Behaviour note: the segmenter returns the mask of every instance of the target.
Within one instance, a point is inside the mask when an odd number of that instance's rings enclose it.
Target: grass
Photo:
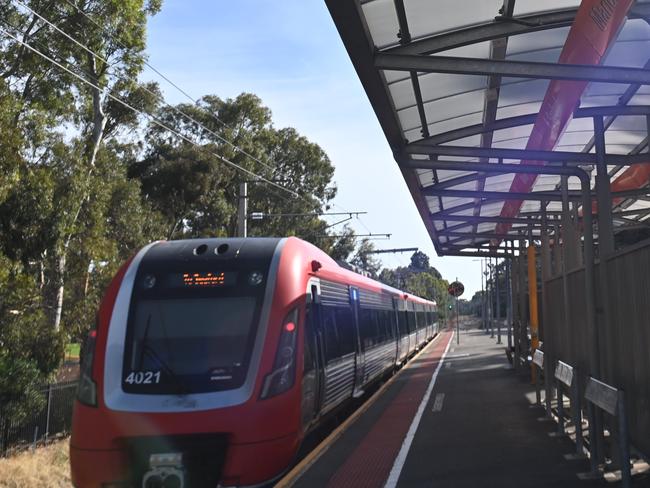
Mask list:
[[[69,439],[65,439],[43,447],[38,448],[34,451],[29,450],[6,459],[0,459],[0,488],[72,488],[69,467]]]
[[[66,358],[74,359],[78,359],[79,358],[80,350],[80,344],[78,343],[71,343],[66,346],[65,354]]]

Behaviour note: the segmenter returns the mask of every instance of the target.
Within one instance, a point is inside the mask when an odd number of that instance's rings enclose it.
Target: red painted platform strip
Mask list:
[[[453,333],[448,331],[442,333],[442,337],[432,350],[420,356],[413,364],[421,368],[412,372],[407,382],[398,395],[385,410],[377,422],[343,465],[337,470],[328,483],[328,487],[345,488],[380,488],[385,484],[395,459],[399,451],[439,361]]]

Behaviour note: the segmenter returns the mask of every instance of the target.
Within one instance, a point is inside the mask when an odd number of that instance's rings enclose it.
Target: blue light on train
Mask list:
[[[357,289],[351,288],[350,291],[350,296],[352,301],[357,301],[358,297],[358,293]]]

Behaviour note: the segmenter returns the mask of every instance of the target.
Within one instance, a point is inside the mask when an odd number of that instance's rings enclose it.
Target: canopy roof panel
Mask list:
[[[522,159],[546,161],[547,166],[579,166],[591,173],[592,191],[595,187],[596,133],[593,116],[603,120],[607,168],[614,182],[633,164],[646,161],[642,154],[647,151],[650,96],[650,0],[636,2],[599,66],[557,64],[581,2],[573,0],[405,0],[356,0],[348,2],[325,0],[371,102],[438,253],[450,254],[469,249],[476,251],[496,238],[484,238],[497,230],[505,201],[515,198],[509,193],[514,177],[503,164],[519,164]],[[579,108],[556,142],[553,152],[524,153],[552,79],[576,79],[590,82],[580,96]],[[543,212],[549,219],[563,210],[560,175],[538,175],[518,212],[507,231],[497,242],[537,227]],[[644,220],[648,213],[617,218],[616,211],[648,207],[647,191],[642,189],[614,199],[614,227],[619,228]],[[493,165],[480,172],[463,169],[463,163],[502,165],[505,174],[493,174]],[[570,201],[577,201],[581,183],[575,178],[568,178]],[[441,169],[436,161],[458,165],[458,170]]]

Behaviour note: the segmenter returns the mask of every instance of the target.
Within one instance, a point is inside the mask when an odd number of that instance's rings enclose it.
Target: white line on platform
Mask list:
[[[442,411],[445,394],[443,393],[437,393],[435,397],[434,402],[433,409],[432,407],[432,412],[438,412]]]
[[[455,333],[452,333],[444,352],[438,364],[420,404],[407,433],[397,456],[392,467],[384,488],[395,488],[399,478],[418,427],[441,368],[450,346],[454,337]]]

